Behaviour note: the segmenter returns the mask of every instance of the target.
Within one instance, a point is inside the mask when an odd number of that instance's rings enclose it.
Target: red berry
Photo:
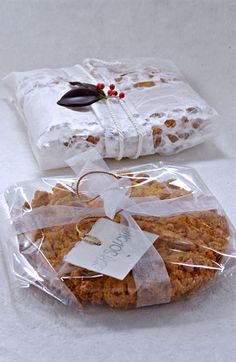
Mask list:
[[[97,89],[101,89],[101,83],[97,83],[96,87]]]
[[[109,88],[112,90],[116,89],[115,88],[115,85],[114,84],[110,84]]]
[[[115,96],[119,95],[118,94],[118,92],[116,91],[112,91],[112,95]]]
[[[124,92],[120,92],[119,97],[121,99],[125,97],[125,96]]]
[[[100,89],[104,89],[105,87],[106,86],[102,83],[100,83]]]
[[[107,94],[109,95],[107,96],[112,96],[113,91],[112,90],[108,90]]]

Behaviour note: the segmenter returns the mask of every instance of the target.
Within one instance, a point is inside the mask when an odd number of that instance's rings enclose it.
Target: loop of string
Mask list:
[[[82,196],[82,192],[80,192],[79,188],[82,181],[85,177],[90,175],[97,174],[102,174],[111,176],[118,180],[119,178],[118,176],[111,172],[105,171],[91,171],[82,175],[77,181],[75,188],[76,193],[80,201],[80,203],[84,203],[88,204],[93,201],[94,201],[102,196],[99,194],[96,196],[91,198],[87,198],[83,200],[81,196]],[[81,220],[77,223],[76,224],[76,230],[79,236],[81,242],[81,240],[91,244],[100,246],[102,243],[102,241],[96,237],[92,235],[81,232],[80,227],[78,227],[88,219],[90,220],[93,219],[97,220],[97,217],[95,217],[87,216]],[[116,216],[125,209],[121,208],[116,212],[115,216]]]
[[[79,187],[81,182],[86,176],[94,174],[102,174],[109,175],[117,179],[119,179],[119,177],[113,173],[112,172],[104,171],[91,171],[82,175],[77,181],[75,189],[77,195],[80,199],[81,202],[84,202],[81,199],[81,192],[79,191]],[[85,202],[88,203],[95,200],[96,199],[100,197],[100,195],[98,195],[94,197],[89,199],[90,200],[86,199]]]
[[[76,193],[81,203],[87,203],[87,204],[95,200],[101,196],[100,193],[96,196],[89,199],[87,197],[84,201],[81,197],[82,193],[81,193],[79,188],[81,183],[83,179],[90,175],[99,174],[108,175],[113,177],[117,180],[120,178],[115,174],[111,172],[107,171],[91,171],[82,175],[77,181],[75,188]],[[96,237],[92,235],[84,233],[80,230],[80,227],[83,221],[84,223],[86,219],[97,219],[97,217],[94,217],[88,216],[80,220],[76,225],[76,230],[79,236],[81,242],[81,240],[82,240],[93,245],[101,246],[102,242],[102,241]],[[116,212],[116,216],[117,215],[124,210],[122,208]]]

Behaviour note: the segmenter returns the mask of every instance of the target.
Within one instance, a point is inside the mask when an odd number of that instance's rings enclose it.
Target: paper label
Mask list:
[[[158,235],[142,231],[137,227],[136,229],[109,220],[101,217],[93,226],[86,239],[86,237],[75,245],[73,249],[64,257],[64,260],[69,263],[96,272],[113,277],[120,280],[123,280],[134,266],[151,246],[158,237]],[[95,244],[91,244],[89,241],[93,240],[94,237]]]

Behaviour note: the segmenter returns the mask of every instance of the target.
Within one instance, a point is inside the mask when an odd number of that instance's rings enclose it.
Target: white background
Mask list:
[[[173,60],[191,84],[221,115],[220,125],[216,125],[216,136],[213,140],[166,160],[181,162],[194,166],[224,207],[232,221],[236,224],[236,40],[236,0],[230,0],[37,0],[0,0],[0,78],[13,70],[26,70],[41,67],[69,66],[79,62],[85,57],[162,56]],[[34,290],[12,290],[9,285],[4,262],[0,254],[0,361],[12,362],[53,361],[138,361],[234,361],[236,353],[236,275],[221,286],[217,286],[207,294],[186,302],[180,302],[164,306],[128,311],[93,310],[85,315],[72,312]],[[24,127],[7,104],[0,101],[0,191],[14,182],[35,176],[40,173],[29,148]],[[131,164],[159,160],[158,155],[134,161],[110,162],[115,167]]]

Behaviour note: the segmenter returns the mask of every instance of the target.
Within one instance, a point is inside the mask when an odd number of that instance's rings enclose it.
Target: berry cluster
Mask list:
[[[114,96],[116,97],[117,96],[121,99],[123,99],[125,97],[125,93],[124,92],[120,92],[118,95],[118,93],[115,89],[115,85],[110,83],[109,88],[107,92],[107,96],[109,97]],[[102,83],[98,83],[96,86],[98,90],[99,89],[103,90],[105,87],[106,86]]]

